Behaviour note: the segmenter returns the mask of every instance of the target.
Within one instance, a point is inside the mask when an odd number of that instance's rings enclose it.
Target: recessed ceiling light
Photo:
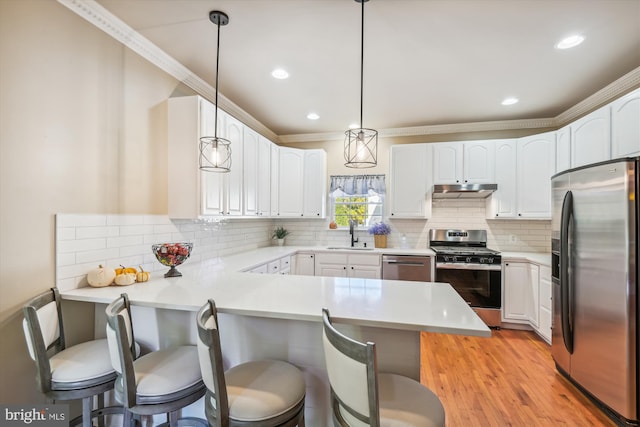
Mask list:
[[[517,98],[513,97],[508,97],[510,98],[506,98],[500,103],[505,106],[506,106],[515,104],[519,102],[519,100]]]
[[[320,116],[318,114],[314,113],[309,113],[307,116],[307,118],[311,120],[315,120],[319,119]]]
[[[349,125],[349,129],[356,129],[360,127],[360,125],[356,123],[353,123]]]
[[[289,74],[286,70],[278,68],[279,69],[274,69],[271,74],[274,78],[279,79],[285,79],[289,77]]]
[[[556,44],[556,48],[561,49],[568,49],[576,46],[582,43],[585,39],[585,37],[581,35],[573,35],[563,39],[559,42]]]

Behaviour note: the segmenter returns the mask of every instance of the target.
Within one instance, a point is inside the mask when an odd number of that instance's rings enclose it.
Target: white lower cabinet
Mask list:
[[[548,343],[551,343],[552,306],[552,293],[551,268],[546,266],[540,266],[539,297],[539,317],[538,326],[536,330],[541,337]]]
[[[551,343],[551,323],[552,319],[551,288],[551,267],[525,261],[513,261],[505,260],[503,264],[503,298],[502,321],[508,324],[521,324],[531,326],[547,343]]]
[[[248,271],[252,273],[263,274],[290,274],[291,270],[290,266],[291,264],[291,256],[286,256],[279,259],[261,265],[254,268]]]
[[[304,252],[300,252],[295,255],[293,259],[293,265],[292,269],[294,273],[292,273],[298,275],[315,276],[315,253]]]
[[[361,254],[339,253],[317,253],[315,257],[315,276],[342,277],[365,278],[378,279],[381,277],[381,256],[378,254]]]

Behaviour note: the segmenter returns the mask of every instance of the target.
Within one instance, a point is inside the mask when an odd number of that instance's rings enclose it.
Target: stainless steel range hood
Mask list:
[[[473,198],[486,198],[492,193],[497,190],[497,184],[450,184],[446,185],[434,185],[433,190],[433,199]]]

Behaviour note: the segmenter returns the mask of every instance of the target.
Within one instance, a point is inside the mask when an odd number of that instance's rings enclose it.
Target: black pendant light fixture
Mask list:
[[[364,51],[364,4],[369,0],[354,0],[358,3],[361,3],[361,59],[360,63],[361,67],[360,80],[360,128],[350,129],[345,132],[344,156],[346,161],[345,166],[353,168],[368,168],[377,166],[377,145],[378,133],[376,130],[363,127],[363,73]]]
[[[215,89],[215,106],[214,129],[214,136],[204,136],[200,138],[199,150],[200,148],[199,164],[200,170],[210,172],[220,172],[225,173],[231,171],[231,142],[227,139],[219,137],[217,132],[218,124],[218,108],[219,68],[220,34],[220,27],[228,24],[230,18],[224,12],[216,11],[209,12],[209,20],[217,26],[216,74]]]

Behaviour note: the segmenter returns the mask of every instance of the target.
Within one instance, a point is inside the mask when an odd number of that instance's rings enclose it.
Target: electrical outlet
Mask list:
[[[516,242],[516,236],[513,234],[511,234],[510,237],[510,242]]]

